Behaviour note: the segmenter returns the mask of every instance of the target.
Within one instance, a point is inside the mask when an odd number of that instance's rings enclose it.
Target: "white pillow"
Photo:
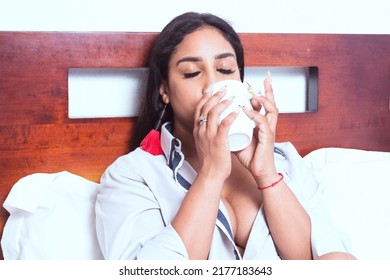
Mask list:
[[[324,148],[312,152],[303,158],[311,165],[315,177],[323,194],[325,202],[335,226],[350,237],[352,253],[359,259],[372,260],[390,259],[390,153],[338,148]]]
[[[95,202],[99,185],[76,175],[64,171],[52,174],[37,173],[24,177],[14,185],[3,206],[10,214],[5,226],[1,243],[5,259],[55,259],[59,260],[70,259],[103,259],[97,240],[95,225]]]

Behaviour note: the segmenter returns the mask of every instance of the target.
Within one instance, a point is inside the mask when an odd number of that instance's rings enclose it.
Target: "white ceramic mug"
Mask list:
[[[222,90],[226,90],[226,94],[222,100],[230,99],[234,102],[221,114],[220,121],[222,121],[227,115],[236,110],[239,109],[239,114],[231,126],[228,134],[228,138],[231,151],[238,151],[244,149],[251,143],[253,135],[253,130],[256,124],[242,111],[242,106],[252,110],[252,106],[250,100],[253,95],[259,93],[252,89],[249,85],[236,80],[222,80],[211,85],[208,89],[212,94]]]

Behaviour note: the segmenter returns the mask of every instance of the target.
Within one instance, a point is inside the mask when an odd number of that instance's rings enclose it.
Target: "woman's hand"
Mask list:
[[[264,80],[265,96],[254,96],[251,101],[251,103],[254,109],[252,110],[245,108],[243,110],[249,117],[255,121],[256,125],[254,132],[254,136],[251,144],[245,149],[236,153],[240,161],[252,174],[260,186],[267,181],[267,177],[275,176],[276,172],[274,161],[274,149],[275,137],[278,114],[278,110],[276,106],[271,82],[272,82],[271,75]],[[265,116],[259,113],[262,106],[265,110]]]
[[[175,217],[172,221],[172,226],[178,234],[187,250],[190,259],[207,259],[209,255],[216,223],[218,210],[222,194],[222,190],[226,179],[230,174],[231,168],[231,153],[229,147],[227,136],[231,124],[237,115],[236,113],[232,113],[219,124],[219,119],[220,115],[231,102],[228,100],[220,102],[225,92],[219,92],[213,95],[206,92],[195,108],[193,135],[196,148],[196,155],[186,155],[187,160],[195,160],[191,163],[197,172],[197,175],[183,200],[179,209]]]
[[[195,109],[194,128],[193,134],[195,141],[199,164],[200,164],[198,172],[204,171],[209,172],[215,176],[221,176],[224,180],[230,175],[231,169],[231,155],[228,140],[228,133],[231,125],[237,116],[236,112],[231,113],[220,122],[219,119],[222,112],[231,104],[231,100],[221,100],[226,93],[224,91],[220,91],[212,95],[206,92]],[[200,121],[203,117],[204,121]]]

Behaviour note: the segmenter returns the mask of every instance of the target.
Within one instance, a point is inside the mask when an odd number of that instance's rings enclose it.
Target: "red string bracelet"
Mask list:
[[[263,187],[258,187],[259,190],[263,190],[273,187],[283,180],[284,178],[283,174],[282,173],[278,173],[278,175],[281,177],[276,181],[274,182],[270,185]]]

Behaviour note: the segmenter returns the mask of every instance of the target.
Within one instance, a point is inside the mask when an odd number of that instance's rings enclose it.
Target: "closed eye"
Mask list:
[[[185,73],[183,74],[184,78],[191,78],[195,77],[201,73],[200,71],[195,71],[197,72]]]
[[[233,74],[235,72],[235,68],[234,70],[230,69],[226,69],[220,68],[218,69],[217,70],[217,71],[223,74],[228,75]]]

